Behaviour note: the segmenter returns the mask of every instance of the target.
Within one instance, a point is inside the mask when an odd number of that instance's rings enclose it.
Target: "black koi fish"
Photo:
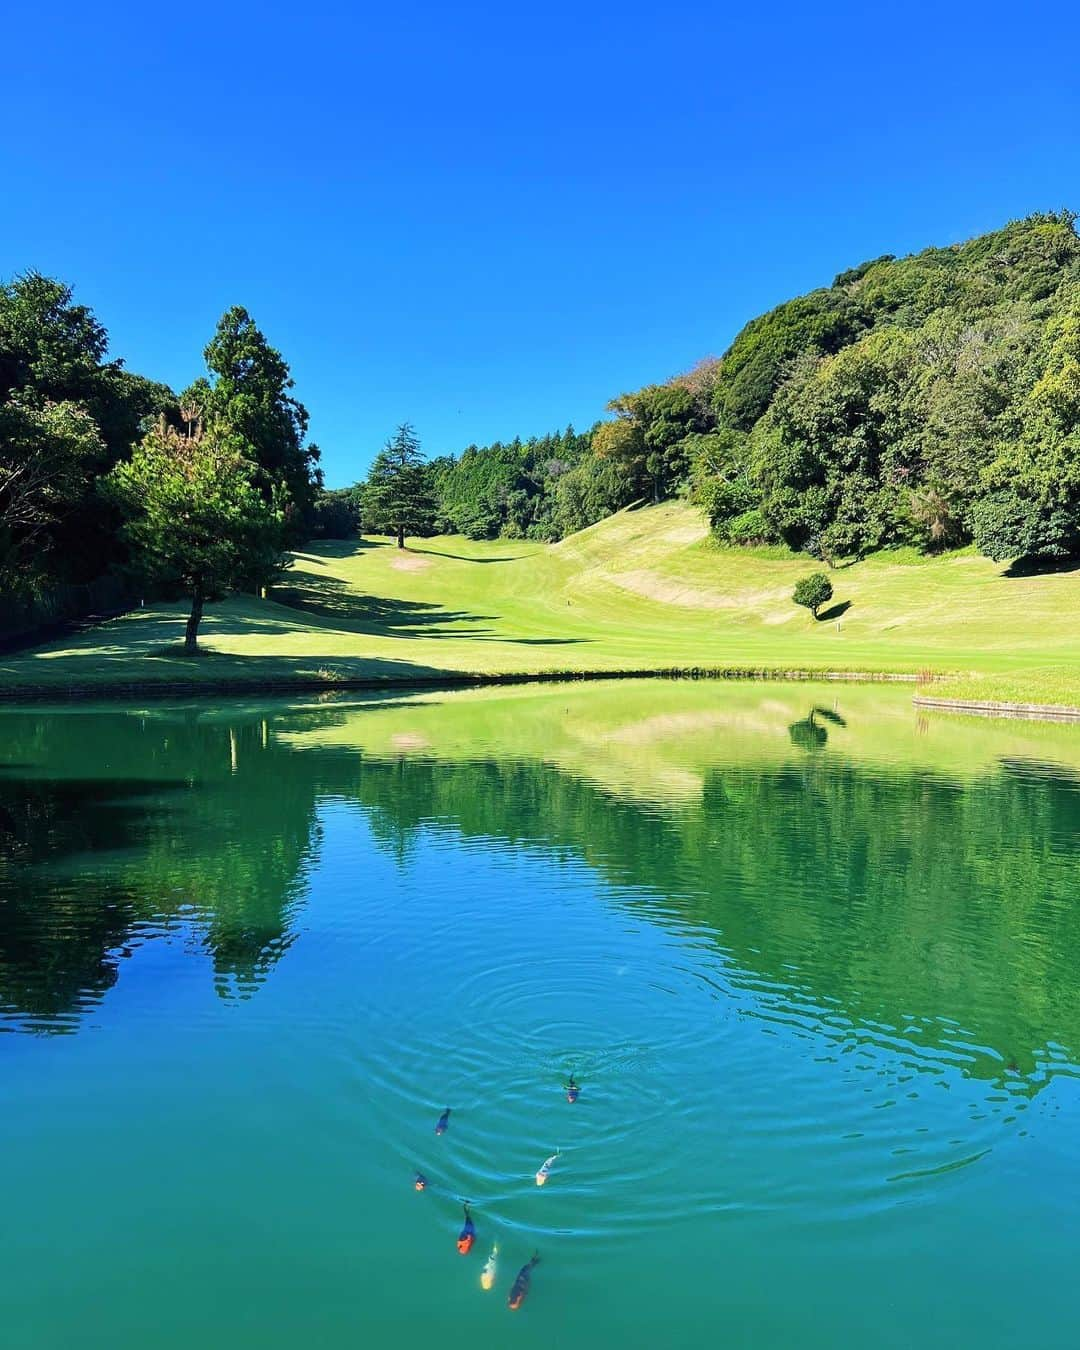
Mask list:
[[[535,1253],[527,1264],[521,1268],[512,1286],[508,1299],[508,1307],[512,1310],[519,1310],[529,1291],[531,1280],[532,1269],[540,1260],[538,1253]]]

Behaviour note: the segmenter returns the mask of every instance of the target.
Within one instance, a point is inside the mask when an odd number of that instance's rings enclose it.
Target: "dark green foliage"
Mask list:
[[[186,415],[200,417],[207,423],[225,426],[249,445],[262,472],[267,499],[279,483],[287,492],[286,508],[290,538],[300,543],[311,531],[315,496],[322,481],[318,447],[305,443],[308,424],[308,411],[291,393],[294,386],[289,367],[277,350],[272,348],[244,308],[237,306],[224,313],[204,355],[211,378],[198,380],[181,396]]]
[[[612,460],[590,455],[563,476],[556,485],[554,510],[552,519],[557,539],[587,527],[632,503],[637,495],[633,484],[629,482],[620,465]]]
[[[122,554],[116,513],[95,490],[95,480],[128,454],[147,417],[176,403],[168,388],[127,372],[119,361],[106,361],[107,334],[88,308],[73,303],[69,286],[31,272],[0,287],[0,590],[7,602],[0,623],[10,626],[32,625],[37,614],[53,610],[52,595],[97,580]]]
[[[708,511],[717,535],[732,542],[778,541],[830,560],[902,542],[936,550],[973,540],[992,557],[1061,556],[1080,550],[1080,242],[1070,213],[1033,216],[962,245],[897,259],[886,256],[839,275],[832,287],[788,303],[747,325],[712,372],[712,425],[686,444],[692,498]]]
[[[568,532],[560,518],[559,484],[590,456],[591,437],[568,427],[565,431],[523,441],[497,442],[485,447],[469,446],[459,457],[445,456],[432,462],[433,484],[438,502],[438,527],[444,532],[460,532],[473,539],[502,537],[553,540]],[[618,507],[601,507],[597,519]]]
[[[833,587],[827,575],[823,573],[814,573],[799,580],[795,586],[792,598],[795,604],[808,608],[816,619],[820,608],[833,597]]]
[[[316,495],[313,506],[311,537],[317,539],[330,539],[342,540],[354,537],[360,528],[361,514],[361,494],[356,487],[332,490],[320,489]]]
[[[119,361],[107,361],[107,332],[86,307],[73,303],[70,287],[32,273],[0,287],[0,595],[5,600],[0,625],[27,629],[54,615],[84,612],[106,594],[121,602],[123,593],[102,583],[154,555],[153,575],[171,585],[195,586],[182,555],[202,519],[207,540],[215,527],[237,566],[204,568],[206,597],[239,580],[253,585],[266,570],[261,561],[265,537],[255,548],[248,528],[258,515],[247,489],[257,491],[274,532],[284,517],[293,542],[306,535],[319,480],[317,448],[303,445],[308,414],[292,397],[288,368],[241,308],[228,311],[205,352],[212,379],[197,381],[180,403],[168,388],[127,371]],[[144,524],[152,517],[157,538],[152,550]],[[253,571],[242,578],[236,569],[246,557]],[[124,477],[140,466],[140,483]],[[236,544],[242,517],[246,543]],[[170,566],[157,565],[168,554]]]
[[[868,325],[865,310],[842,288],[814,292],[782,305],[748,324],[737,337],[722,361],[714,392],[714,407],[722,425],[748,431],[767,408],[791,361],[803,352],[834,353],[851,341]]]
[[[973,531],[979,547],[992,558],[1058,558],[1080,555],[1080,285],[1070,293],[1070,310],[1055,317],[1046,327],[1036,368],[1042,373],[1021,402],[1017,439],[1002,447],[996,459],[983,471],[982,482],[987,494],[975,503],[972,513]]]
[[[366,529],[395,535],[399,549],[403,548],[406,535],[427,535],[434,532],[437,508],[432,486],[431,466],[424,460],[418,441],[409,423],[401,424],[374,461],[362,491],[362,514]]]

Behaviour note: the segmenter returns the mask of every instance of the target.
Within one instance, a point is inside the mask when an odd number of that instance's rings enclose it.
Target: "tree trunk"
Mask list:
[[[405,545],[405,531],[403,526],[399,526],[397,529],[397,547],[400,549],[404,549]]]
[[[197,639],[198,629],[203,615],[204,597],[201,585],[197,585],[193,591],[191,611],[187,621],[184,646],[185,654],[192,655],[197,653]]]

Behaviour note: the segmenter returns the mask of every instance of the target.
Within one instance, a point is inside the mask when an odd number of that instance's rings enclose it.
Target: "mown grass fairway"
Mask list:
[[[621,513],[553,547],[523,540],[476,543],[457,537],[413,541],[404,553],[382,538],[327,544],[296,553],[294,567],[268,601],[239,596],[207,609],[200,658],[185,658],[179,650],[186,607],[181,603],[149,607],[67,640],[0,660],[0,689],[244,681],[436,680],[448,676],[693,668],[947,675],[965,695],[1080,705],[1080,570],[1018,576],[967,549],[935,560],[904,551],[878,555],[832,573],[835,597],[817,622],[790,601],[794,581],[820,565],[778,552],[716,549],[698,513],[678,503]]]

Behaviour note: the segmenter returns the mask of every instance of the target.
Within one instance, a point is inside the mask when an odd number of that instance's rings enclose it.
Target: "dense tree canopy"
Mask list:
[[[120,557],[116,515],[95,490],[95,479],[128,453],[146,417],[167,408],[173,400],[168,388],[127,372],[119,361],[107,361],[107,333],[87,307],[73,303],[71,288],[33,272],[0,286],[0,593],[29,604],[40,588],[56,582],[82,582],[96,578]]]
[[[716,368],[712,404],[720,428],[745,433],[745,449],[717,474],[699,473],[694,481],[700,500],[709,507],[719,534],[738,540],[746,511],[756,512],[757,536],[830,558],[908,541],[930,549],[972,540],[994,558],[1072,554],[1080,543],[1078,445],[1080,426],[1080,244],[1071,213],[1031,217],[968,243],[903,259],[882,258],[841,275],[829,290],[814,293],[812,308],[794,301],[746,327]],[[756,359],[765,332],[782,360],[759,363],[755,399],[745,400],[744,375]]]
[[[33,272],[0,286],[0,630],[31,628],[45,619],[83,611],[103,579],[122,603],[124,574],[149,570],[161,585],[192,587],[196,555],[194,517],[200,512],[222,532],[219,546],[233,557],[229,565],[202,566],[205,598],[240,580],[252,585],[267,571],[250,535],[258,514],[248,492],[254,490],[263,504],[258,533],[284,522],[287,541],[306,538],[315,524],[315,502],[321,481],[317,447],[306,445],[307,411],[293,398],[289,367],[240,307],[227,311],[205,353],[210,378],[197,380],[181,401],[165,386],[126,371],[121,361],[108,359],[107,332],[87,307],[75,303],[69,286]],[[184,514],[182,498],[205,492],[208,498]],[[237,513],[247,519],[242,547],[235,531]],[[245,574],[237,559],[251,564]]]
[[[309,412],[291,395],[294,385],[287,362],[269,343],[244,308],[237,306],[225,312],[204,354],[210,377],[198,380],[185,393],[181,401],[208,422],[225,426],[249,445],[268,491],[279,484],[286,488],[286,510],[291,540],[302,542],[312,530],[315,497],[322,481],[318,447],[305,443]]]
[[[285,536],[284,485],[277,485],[269,500],[258,482],[259,472],[250,445],[220,423],[186,433],[169,426],[163,419],[138,445],[130,459],[115,467],[105,485],[126,516],[123,532],[132,547],[136,563],[150,580],[181,588],[193,601],[184,643],[189,653],[194,653],[205,601],[222,598],[229,590],[247,581],[266,584],[274,579],[285,563],[283,548]]]
[[[366,528],[395,535],[399,549],[405,547],[405,536],[431,534],[437,507],[432,491],[430,466],[426,463],[411,425],[403,422],[388,440],[372,465],[362,496],[362,512]]]
[[[592,521],[579,518],[571,505],[566,486],[589,457],[591,439],[568,426],[565,431],[523,441],[496,442],[487,447],[470,446],[459,456],[444,456],[432,462],[432,481],[438,504],[437,523],[440,529],[460,532],[475,539],[494,537],[556,539]],[[597,520],[625,502],[602,502],[592,520]]]

